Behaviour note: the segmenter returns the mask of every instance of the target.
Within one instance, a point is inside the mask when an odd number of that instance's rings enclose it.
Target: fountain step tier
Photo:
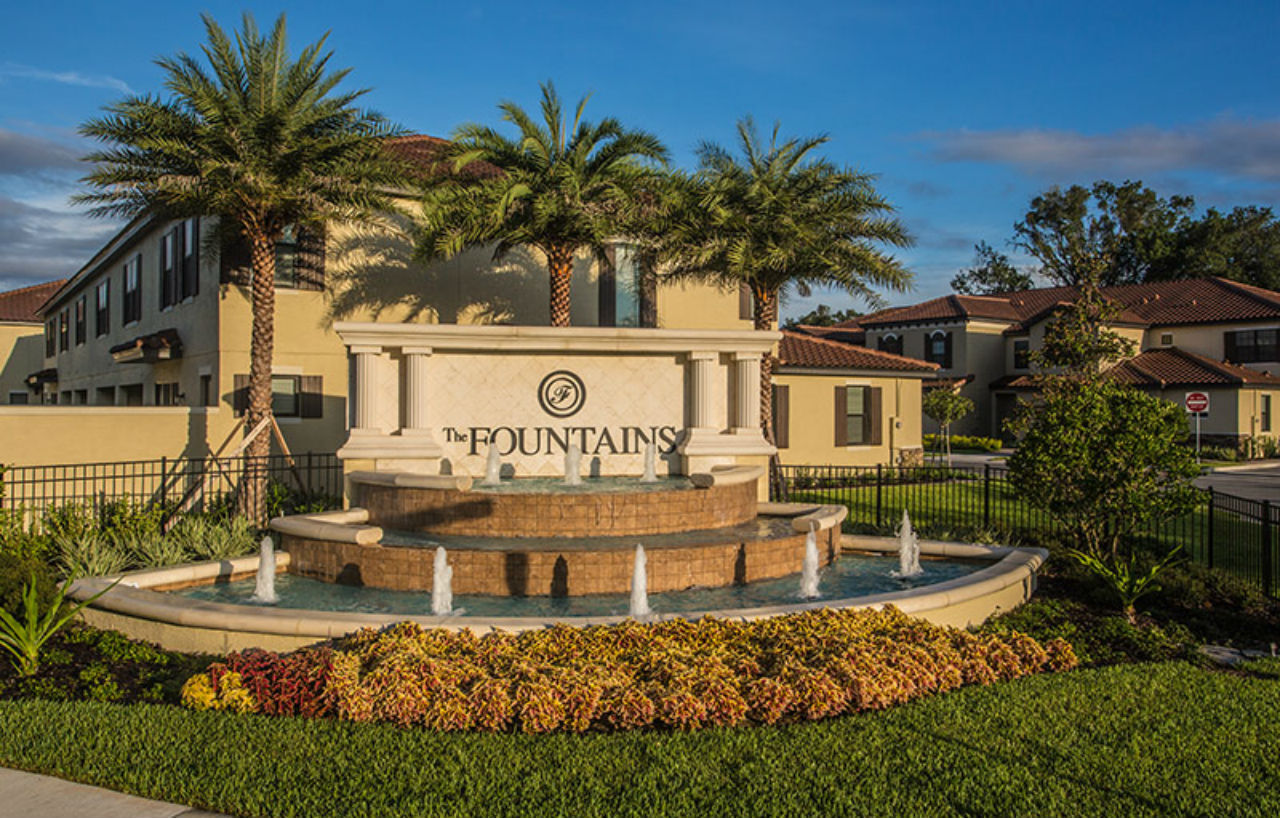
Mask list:
[[[649,485],[633,480],[587,480],[571,489],[538,479],[510,479],[493,489],[477,486],[469,490],[418,488],[367,481],[352,476],[352,504],[368,510],[368,523],[388,529],[452,536],[593,538],[603,532],[618,536],[642,536],[731,527],[751,521],[757,514],[756,481],[713,484],[705,488],[696,488],[688,478],[668,478]]]
[[[799,573],[804,561],[806,535],[795,531],[790,518],[763,518],[734,526],[638,538],[634,536],[579,538],[493,538],[439,537],[387,532],[380,544],[370,545],[313,539],[283,533],[282,548],[290,553],[289,572],[330,582],[406,591],[429,591],[433,584],[435,547],[445,546],[453,573],[453,593],[504,596],[571,596],[629,593],[636,545],[643,544],[647,556],[648,592],[659,593],[697,587],[718,588]],[[820,564],[830,565],[840,553],[838,526],[816,532]]]

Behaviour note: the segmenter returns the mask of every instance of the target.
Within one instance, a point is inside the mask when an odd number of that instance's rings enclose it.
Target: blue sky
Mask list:
[[[566,98],[594,92],[588,114],[611,115],[660,135],[679,164],[689,165],[699,139],[729,142],[737,119],[748,112],[764,125],[779,119],[786,134],[827,133],[827,157],[878,175],[878,185],[917,239],[901,256],[916,276],[912,293],[886,293],[888,303],[906,303],[947,293],[950,277],[972,260],[972,244],[983,239],[1002,249],[1033,194],[1051,185],[1140,178],[1164,194],[1191,193],[1199,206],[1280,205],[1280,48],[1280,2],[915,2],[865,3],[691,2],[393,3],[379,2],[239,3],[45,2],[10,5],[0,36],[0,288],[72,274],[103,241],[113,226],[87,219],[66,203],[79,175],[77,125],[121,94],[162,91],[154,56],[198,49],[203,32],[198,16],[203,7],[229,28],[247,7],[264,26],[287,11],[292,44],[300,47],[329,30],[335,65],[354,67],[351,83],[371,88],[367,103],[409,129],[446,136],[462,121],[496,122],[495,104],[505,98],[532,105],[540,80],[553,79]],[[792,299],[783,314],[798,314],[817,302],[862,307],[840,293]]]

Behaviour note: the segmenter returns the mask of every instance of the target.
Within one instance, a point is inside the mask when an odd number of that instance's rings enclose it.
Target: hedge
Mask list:
[[[815,720],[850,712],[887,708],[931,693],[1076,666],[1076,657],[1068,643],[1057,639],[1042,645],[1024,634],[982,635],[936,626],[889,608],[877,611],[825,609],[772,619],[742,622],[711,618],[584,628],[561,626],[517,634],[454,632],[404,623],[382,631],[364,630],[331,646],[302,649],[286,655],[257,651],[234,654],[187,681],[182,701],[191,708],[284,715],[329,716],[354,721],[418,725],[437,730],[540,733],[556,731],[625,730],[658,726],[683,729]]]

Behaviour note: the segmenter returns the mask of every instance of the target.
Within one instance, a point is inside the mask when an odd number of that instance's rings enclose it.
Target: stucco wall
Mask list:
[[[0,462],[9,465],[42,465],[156,459],[161,457],[202,456],[221,442],[230,430],[231,413],[227,410],[179,407],[74,407],[52,406],[13,407],[0,407]]]
[[[781,462],[786,465],[869,465],[897,463],[902,450],[919,450],[922,444],[921,380],[917,378],[863,377],[852,375],[834,375],[778,373],[774,377],[775,384],[788,386],[790,390],[790,418],[788,448],[778,450]],[[880,418],[881,444],[836,447],[834,389],[848,385],[863,385],[882,389],[882,409]]]
[[[0,322],[0,405],[10,404],[10,392],[26,393],[30,402],[37,402],[37,396],[26,387],[25,377],[44,368],[43,329],[40,325]]]

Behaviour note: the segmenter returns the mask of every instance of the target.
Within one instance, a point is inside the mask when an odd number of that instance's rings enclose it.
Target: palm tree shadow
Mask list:
[[[330,292],[326,323],[342,320],[392,320],[439,323],[497,323],[544,326],[548,321],[548,286],[545,264],[531,252],[520,247],[507,253],[501,261],[493,261],[492,252],[484,248],[465,252],[450,260],[426,265],[414,259],[412,222],[407,216],[397,216],[381,224],[344,226],[342,234],[332,237],[327,248],[326,271]]]

